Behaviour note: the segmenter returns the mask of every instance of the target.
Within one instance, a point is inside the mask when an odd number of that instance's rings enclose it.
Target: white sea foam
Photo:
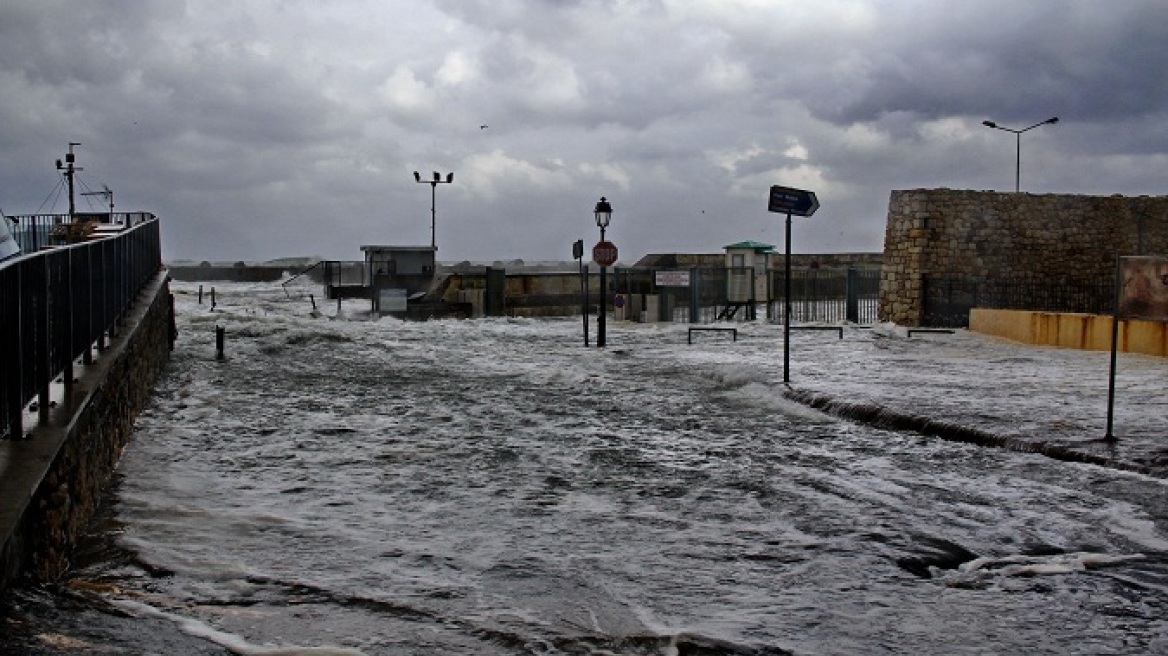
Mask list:
[[[285,301],[279,287],[222,285],[221,308],[210,313],[177,283],[181,336],[159,391],[122,460],[118,543],[164,576],[131,578],[120,585],[149,593],[167,613],[205,618],[196,599],[223,610],[237,602],[281,620],[253,628],[235,653],[273,654],[270,643],[318,644],[325,634],[369,636],[344,645],[403,644],[420,653],[471,653],[483,636],[583,653],[625,650],[599,631],[615,607],[643,621],[651,640],[685,631],[804,653],[862,652],[874,644],[903,653],[961,652],[987,628],[995,637],[990,650],[1008,654],[1046,644],[1048,654],[1162,634],[1168,623],[1158,616],[1088,614],[1081,602],[1082,568],[1107,567],[1099,604],[1124,603],[1126,582],[1156,595],[1165,538],[1146,507],[1159,501],[1164,486],[1145,477],[839,421],[783,398],[783,326],[742,324],[738,341],[710,336],[687,345],[685,326],[610,324],[608,348],[583,348],[580,319],[369,320],[356,302],[346,302],[339,322],[312,319],[307,301]],[[810,331],[791,335],[791,382],[796,388],[1004,432],[1038,428],[1066,433],[1096,426],[1100,356],[1020,347],[961,333],[910,340],[894,325],[868,331],[845,328],[845,337]],[[1077,552],[1059,557],[999,556],[936,573],[946,581],[982,585],[983,594],[938,597],[930,586],[906,585],[899,561],[950,562],[950,553],[1005,554],[1043,546]],[[1163,363],[1126,361],[1125,385],[1160,390]],[[1161,405],[1125,407],[1125,424],[1154,434],[1165,422]],[[228,361],[214,361],[214,324],[228,326]],[[1034,595],[1010,595],[998,588],[1027,584],[1026,576],[1045,575]],[[304,599],[320,614],[303,623]],[[335,305],[321,303],[319,313],[334,317]]]
[[[140,602],[128,600],[112,600],[112,604],[130,613],[167,620],[176,624],[183,633],[212,642],[240,656],[367,656],[366,652],[354,649],[330,646],[307,647],[303,646],[280,646],[276,647],[252,644],[240,636],[217,629],[201,621],[158,609]]]
[[[1095,553],[1071,553],[1045,556],[1036,556],[1016,555],[997,557],[980,557],[959,566],[959,571],[963,573],[982,573],[987,575],[1014,576],[1069,574],[1086,570],[1090,567],[1100,567],[1144,558],[1143,554],[1114,555]]]

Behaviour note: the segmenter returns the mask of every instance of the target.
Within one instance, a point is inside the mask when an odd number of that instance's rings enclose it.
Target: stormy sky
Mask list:
[[[429,245],[432,187],[415,182],[413,173],[454,172],[454,182],[436,187],[439,260],[570,259],[572,241],[599,239],[591,209],[605,195],[615,209],[608,233],[626,261],[659,252],[718,252],[725,244],[748,239],[782,246],[784,215],[767,212],[768,187],[776,184],[815,191],[822,206],[812,218],[794,218],[794,252],[881,251],[890,190],[936,188],[1014,190],[1016,135],[982,126],[983,119],[1016,129],[1060,117],[1021,136],[1021,189],[1036,193],[1163,195],[1168,171],[1168,3],[1159,0],[513,0],[15,0],[0,5],[0,208],[7,214],[68,211],[54,162],[76,141],[79,192],[112,188],[117,211],[153,211],[163,220],[164,258],[227,261],[301,256],[359,260],[361,244]],[[103,196],[78,197],[79,210],[102,209]]]

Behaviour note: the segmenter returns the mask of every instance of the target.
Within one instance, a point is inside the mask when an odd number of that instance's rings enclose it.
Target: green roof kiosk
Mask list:
[[[727,270],[727,299],[730,307],[745,307],[747,311],[745,318],[750,321],[756,319],[755,303],[768,301],[768,278],[767,273],[771,267],[775,246],[753,241],[744,241],[725,246],[725,266]]]

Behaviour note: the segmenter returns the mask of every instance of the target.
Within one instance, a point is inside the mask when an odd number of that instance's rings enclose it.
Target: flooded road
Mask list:
[[[176,283],[181,335],[171,363],[123,458],[116,487],[71,585],[96,617],[73,626],[50,618],[38,635],[85,638],[111,622],[106,642],[143,654],[760,654],[981,653],[1080,654],[1168,653],[1168,514],[1164,480],[1139,474],[881,430],[815,412],[782,397],[782,327],[750,324],[735,343],[709,335],[687,346],[684,326],[611,326],[608,349],[583,348],[579,320],[371,321],[354,305],[340,317],[312,316],[306,303],[287,299],[279,286],[221,285],[215,313],[196,302],[196,287]],[[850,329],[844,340],[793,334],[793,381],[862,398],[895,398],[897,387],[847,371],[851,364],[900,347],[894,334]],[[1024,378],[1049,366],[1033,348],[1022,366],[1000,355],[999,374]],[[1029,395],[1015,409],[1041,425],[1062,411]],[[952,411],[976,424],[1003,410],[968,398]],[[23,593],[30,607],[59,608],[66,596]],[[214,326],[227,327],[227,359],[214,358]],[[168,647],[133,647],[137,638],[175,641]],[[922,367],[921,376],[965,375]],[[1074,426],[1081,418],[1071,410],[1058,426]],[[992,348],[967,335],[971,350]],[[927,344],[913,351],[927,363]]]

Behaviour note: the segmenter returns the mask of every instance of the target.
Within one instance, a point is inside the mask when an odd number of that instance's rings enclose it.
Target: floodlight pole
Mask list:
[[[418,172],[414,170],[414,176],[417,183],[429,184],[432,188],[432,202],[431,206],[432,224],[431,228],[432,236],[431,247],[436,256],[437,247],[436,246],[436,188],[438,184],[449,183],[453,182],[454,172],[449,172],[443,180],[439,172],[433,172],[432,180],[423,180]]]

